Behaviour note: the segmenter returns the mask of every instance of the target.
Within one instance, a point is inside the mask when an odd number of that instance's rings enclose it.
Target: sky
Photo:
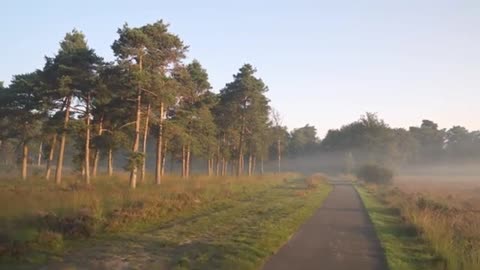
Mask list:
[[[0,81],[9,82],[14,74],[30,72],[44,65],[44,56],[54,56],[65,33],[75,28],[84,32],[91,48],[107,60],[115,60],[110,45],[118,37],[116,30],[127,22],[132,28],[162,19],[170,24],[170,31],[179,35],[189,47],[187,62],[196,58],[207,69],[214,92],[224,87],[243,64],[250,63],[258,70],[257,74],[269,87],[268,96],[273,107],[280,112],[283,123],[291,129],[310,124],[316,127],[321,138],[329,130],[353,122],[366,112],[375,112],[392,127],[418,126],[423,118],[433,120],[445,129],[459,124],[471,130],[480,130],[480,0],[391,0],[311,1],[303,0],[287,1],[253,0],[231,1],[220,0],[186,1],[141,0],[129,1],[116,0],[51,1],[4,0],[0,9],[0,50],[2,54],[0,69]]]

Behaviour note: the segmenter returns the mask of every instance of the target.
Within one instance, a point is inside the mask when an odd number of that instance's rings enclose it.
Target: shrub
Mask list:
[[[370,164],[372,165],[365,165],[359,168],[356,173],[357,178],[363,181],[370,183],[383,184],[390,184],[393,178],[393,172],[391,169],[378,165],[374,165]]]
[[[46,230],[59,233],[67,237],[75,238],[78,237],[89,237],[95,234],[98,228],[100,221],[99,217],[94,214],[92,210],[88,209],[83,209],[75,214],[70,216],[64,217],[58,216],[54,213],[51,212],[47,213],[41,213],[38,218],[39,223],[39,227]]]

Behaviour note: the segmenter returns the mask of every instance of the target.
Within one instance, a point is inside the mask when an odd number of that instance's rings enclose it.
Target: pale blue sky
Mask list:
[[[419,124],[425,118],[438,122],[441,127],[450,127],[456,123],[471,129],[480,129],[480,0],[443,0],[313,1],[302,0],[290,1],[192,1],[165,1],[159,0],[109,1],[38,1],[6,0],[0,6],[0,50],[3,54],[0,69],[0,79],[8,82],[13,74],[29,72],[43,66],[43,55],[53,55],[58,50],[58,43],[67,31],[77,28],[85,33],[91,47],[108,60],[114,59],[110,46],[117,36],[116,31],[124,22],[137,26],[163,19],[171,24],[171,31],[179,35],[190,47],[189,57],[198,59],[208,71],[215,92],[224,86],[241,65],[247,62],[253,64],[270,89],[268,95],[273,105],[281,114],[289,129],[309,123],[316,126],[322,136],[331,128],[337,128],[356,119],[367,111],[376,112],[393,127],[406,127]]]

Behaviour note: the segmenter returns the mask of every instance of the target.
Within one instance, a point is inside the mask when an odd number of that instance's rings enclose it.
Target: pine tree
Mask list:
[[[268,105],[269,101],[266,97],[265,94],[268,89],[261,79],[254,77],[256,70],[249,64],[245,64],[234,77],[234,81],[227,84],[225,88],[221,90],[220,95],[219,110],[221,115],[221,119],[224,136],[228,136],[234,148],[234,152],[237,158],[236,167],[236,175],[239,176],[244,172],[245,148],[246,144],[250,139],[250,148],[255,138],[259,132],[267,127],[269,109]]]
[[[135,132],[130,161],[130,184],[132,188],[136,188],[137,172],[139,167],[143,161],[143,157],[144,153],[139,152],[142,106],[142,94],[151,95],[156,98],[158,116],[157,153],[156,172],[155,176],[157,185],[161,180],[161,149],[162,131],[165,107],[166,102],[169,97],[168,92],[169,89],[163,88],[161,82],[164,81],[169,67],[176,64],[181,59],[182,59],[187,48],[177,36],[168,32],[168,24],[159,21],[153,24],[149,24],[138,28],[131,28],[126,25],[121,29],[118,30],[119,38],[112,46],[114,52],[118,59],[119,64],[126,66],[126,68],[131,73],[136,84],[134,92],[136,103],[135,116]]]
[[[74,29],[72,32],[66,34],[65,38],[60,44],[60,48],[56,56],[52,58],[47,58],[47,62],[44,68],[44,77],[50,87],[50,92],[51,97],[61,103],[64,110],[63,130],[61,132],[59,154],[58,154],[55,180],[57,184],[61,184],[65,148],[72,106],[75,105],[73,101],[78,101],[84,107],[83,114],[85,121],[85,155],[84,166],[88,169],[90,164],[89,160],[90,136],[90,117],[91,103],[96,80],[96,71],[98,67],[102,63],[102,59],[95,54],[94,50],[88,47],[84,34]],[[89,170],[87,170],[84,181],[90,183]]]
[[[28,167],[29,143],[33,140],[39,138],[41,134],[42,120],[44,120],[46,113],[44,100],[42,98],[42,84],[39,76],[40,72],[36,72],[14,76],[13,80],[9,88],[0,90],[0,115],[7,118],[9,124],[5,128],[3,135],[7,138],[17,138],[21,148],[21,178],[26,181],[28,174]]]

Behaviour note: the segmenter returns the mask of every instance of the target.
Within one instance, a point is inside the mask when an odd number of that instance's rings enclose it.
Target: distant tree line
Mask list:
[[[449,129],[440,129],[437,124],[430,120],[423,120],[419,127],[411,127],[407,130],[402,128],[391,128],[375,114],[367,113],[357,121],[334,130],[329,130],[319,146],[320,151],[328,153],[333,152],[346,153],[346,159],[354,159],[369,162],[390,165],[421,164],[445,161],[453,161],[478,160],[480,156],[480,131],[468,131],[465,127],[455,126]]]

